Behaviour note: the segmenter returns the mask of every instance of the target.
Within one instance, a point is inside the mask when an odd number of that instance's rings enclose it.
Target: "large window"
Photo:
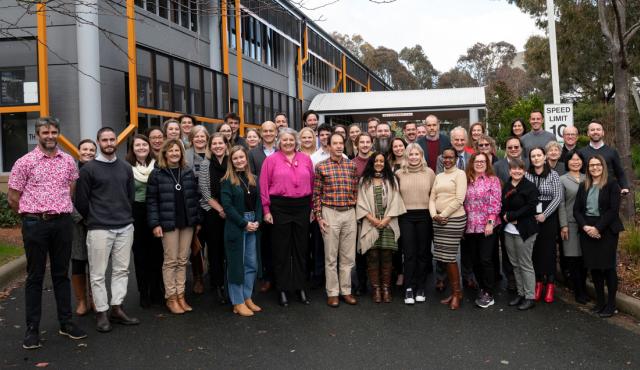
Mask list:
[[[241,12],[241,31],[242,39],[241,46],[243,55],[250,58],[275,68],[280,68],[282,59],[281,52],[283,46],[284,38],[278,33],[243,10]],[[236,36],[235,15],[233,5],[229,4],[228,20],[229,38],[229,46],[232,50],[236,48]]]
[[[135,0],[135,4],[139,7],[179,25],[192,31],[198,32],[198,27],[199,1],[195,0]]]
[[[255,124],[260,124],[265,121],[274,119],[275,112],[286,112],[292,127],[301,121],[301,106],[300,101],[293,97],[273,90],[269,88],[245,81],[243,85],[244,89],[244,114],[246,123]],[[237,112],[238,104],[237,100],[233,99],[231,101],[232,111]]]
[[[1,163],[2,167],[1,172],[9,172],[16,160],[34,148],[37,144],[37,139],[35,133],[35,122],[39,114],[35,112],[31,113],[18,113],[0,114],[0,124],[1,128],[0,133],[2,146],[1,153],[2,161]]]
[[[320,59],[310,54],[308,60],[303,66],[303,80],[306,82],[323,90],[328,91],[333,88],[332,72],[332,68],[326,63]]]
[[[33,39],[14,40],[16,39],[0,39],[0,77],[0,106],[7,106],[31,104],[38,104],[38,82],[37,59],[37,41]]]
[[[141,107],[165,111],[186,113],[213,118],[221,118],[227,113],[228,87],[227,77],[220,72],[142,47],[137,47],[138,91],[138,103]]]

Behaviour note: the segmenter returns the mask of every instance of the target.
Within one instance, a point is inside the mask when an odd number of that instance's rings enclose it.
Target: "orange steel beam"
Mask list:
[[[307,62],[309,58],[308,41],[308,30],[305,23],[305,28],[303,34],[303,39],[301,45],[297,49],[297,56],[298,64],[297,68],[298,76],[298,100],[304,100],[303,85],[303,65]]]
[[[23,106],[10,106],[0,107],[0,113],[12,113],[33,112],[41,112],[41,106],[39,105],[25,105]]]
[[[366,89],[367,87],[368,86],[363,83],[362,83],[353,77],[348,75],[345,76],[350,80]]]
[[[229,60],[228,56],[229,54],[228,45],[228,18],[227,14],[228,10],[227,5],[227,0],[221,0],[221,23],[222,45],[223,73],[228,76],[229,74]]]
[[[50,116],[49,97],[48,74],[48,58],[47,37],[46,14],[46,1],[41,1],[36,4],[37,22],[37,38],[38,42],[37,46],[38,62],[38,79],[39,105],[30,107],[26,106],[21,109],[22,112],[30,112],[39,111],[40,116]],[[79,153],[76,147],[64,135],[59,134],[58,139],[58,143],[68,152],[75,157],[79,158]],[[38,106],[38,110],[33,109]]]
[[[138,115],[137,92],[137,66],[136,45],[135,22],[135,15],[134,0],[126,0],[127,29],[128,51],[127,49],[128,65],[129,101],[129,112],[130,120],[129,124],[124,131],[119,134],[117,140],[117,145],[121,144],[128,136],[135,132],[138,126]]]
[[[238,114],[240,118],[240,135],[244,135],[245,128],[244,105],[243,77],[242,64],[242,37],[240,26],[241,28],[241,17],[240,0],[235,0],[235,4],[234,8],[235,14],[236,38],[236,53],[237,75],[238,107]]]
[[[332,92],[334,93],[338,92],[338,90],[342,83],[343,78],[343,74],[341,70],[339,70],[339,76],[338,81],[337,81],[335,86],[332,88]]]
[[[343,74],[342,81],[342,91],[343,93],[346,92],[347,88],[347,83],[346,62],[346,56],[344,53],[342,56],[342,76]]]
[[[178,113],[147,108],[142,107],[138,107],[138,112],[144,114],[154,115],[171,118],[178,118],[183,113]],[[205,117],[194,115],[195,119],[200,122],[204,122],[214,124],[219,124],[225,122],[221,119],[217,119]]]
[[[371,79],[369,74],[368,73],[367,80],[367,92],[370,92],[371,90]]]

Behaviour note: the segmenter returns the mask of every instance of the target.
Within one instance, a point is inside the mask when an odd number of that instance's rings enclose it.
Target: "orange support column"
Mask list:
[[[137,64],[136,45],[135,22],[135,13],[134,0],[127,0],[126,3],[127,27],[127,34],[128,48],[127,52],[128,62],[129,105],[130,120],[129,124],[124,131],[119,134],[117,140],[118,145],[124,141],[129,135],[134,133],[138,126],[138,114],[137,91]]]
[[[344,53],[342,56],[342,93],[347,92],[347,87],[346,60],[346,56]]]
[[[38,52],[38,75],[40,115],[43,116],[49,116],[48,68],[48,59],[46,19],[46,4],[43,2],[38,2],[36,6],[37,14],[37,34],[38,44],[37,48]]]

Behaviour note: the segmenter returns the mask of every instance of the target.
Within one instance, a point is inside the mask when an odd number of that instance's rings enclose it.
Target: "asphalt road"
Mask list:
[[[541,303],[532,311],[520,312],[507,306],[508,297],[504,291],[496,300],[496,305],[484,310],[474,307],[468,293],[461,310],[453,312],[438,302],[440,295],[431,290],[426,303],[408,307],[395,295],[393,304],[375,304],[365,296],[356,307],[343,304],[336,309],[326,306],[322,291],[312,291],[313,302],[309,307],[293,301],[288,308],[278,307],[274,293],[260,294],[254,299],[265,311],[251,318],[241,318],[231,314],[231,309],[214,303],[212,293],[188,298],[195,311],[178,317],[171,315],[163,307],[157,306],[144,310],[138,306],[134,279],[130,279],[126,311],[142,320],[141,325],[134,327],[115,326],[111,333],[101,334],[95,331],[91,315],[76,320],[90,334],[86,340],[74,341],[58,335],[53,293],[48,287],[43,293],[44,314],[41,326],[43,345],[41,349],[29,351],[20,348],[24,332],[24,294],[22,288],[15,289],[8,298],[0,301],[0,368],[33,368],[38,365],[54,369],[218,369],[259,368],[263,369],[304,368],[323,369],[404,368],[554,368],[617,369],[640,368],[640,331],[636,322],[620,316],[612,320],[603,320],[574,305],[558,300],[552,304]]]

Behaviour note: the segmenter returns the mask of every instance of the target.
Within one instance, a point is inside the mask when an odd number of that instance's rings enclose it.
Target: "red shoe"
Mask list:
[[[534,296],[534,300],[536,301],[540,301],[542,294],[543,287],[543,283],[541,282],[536,282]]]
[[[545,300],[546,303],[553,303],[554,299],[554,294],[555,286],[553,283],[549,283],[548,285],[547,283],[547,288],[544,300]]]

